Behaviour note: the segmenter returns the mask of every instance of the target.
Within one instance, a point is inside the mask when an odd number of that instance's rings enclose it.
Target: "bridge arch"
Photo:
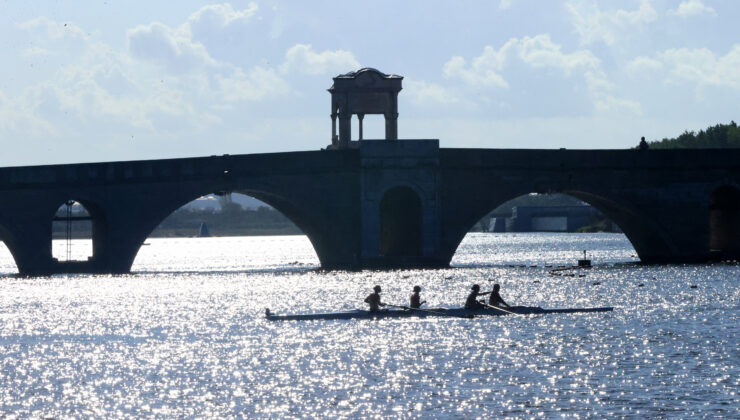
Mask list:
[[[578,199],[592,206],[616,224],[625,235],[643,262],[663,262],[653,255],[670,255],[676,253],[675,247],[671,244],[670,236],[654,218],[617,199],[608,197],[601,194],[580,189],[566,189],[550,192],[558,192]],[[455,240],[453,254],[462,241],[465,235],[486,215],[502,204],[510,200],[531,193],[523,189],[510,190],[493,198],[481,198],[477,203],[471,202],[475,208],[468,216],[463,224],[459,225],[457,233],[453,236]]]
[[[732,185],[722,185],[711,191],[709,199],[709,250],[713,257],[718,258],[736,258],[740,253],[740,189]]]
[[[78,254],[85,254],[87,260],[93,259],[104,245],[106,229],[105,212],[96,202],[82,198],[70,198],[61,201],[55,208],[51,221],[52,256],[59,262],[81,261],[78,255],[70,250],[71,242],[75,236],[89,236],[90,241],[89,250],[83,250]],[[64,250],[60,248],[53,249],[53,241],[55,233],[68,241],[62,246]],[[61,232],[55,231],[55,227],[62,228]]]
[[[380,255],[386,257],[416,257],[421,256],[422,248],[422,220],[423,214],[422,201],[417,191],[408,186],[395,186],[386,190],[382,196],[379,204],[380,234]]]
[[[563,193],[573,196],[591,205],[614,222],[622,231],[635,249],[642,262],[665,262],[662,256],[669,255],[676,255],[678,252],[668,231],[662,227],[659,221],[653,215],[647,214],[631,206],[627,203],[606,197],[597,193],[588,192],[580,190],[564,190]]]
[[[199,198],[213,194],[217,196],[221,196],[232,193],[251,197],[268,205],[284,216],[306,235],[310,242],[314,253],[320,257],[317,249],[321,246],[319,232],[310,217],[288,199],[278,194],[267,192],[261,189],[239,188],[227,191],[217,188],[200,189],[198,188],[167,202],[164,206],[156,210],[155,216],[151,217],[147,224],[146,229],[143,229],[136,247],[137,253],[143,243],[162,222],[179,209]],[[193,226],[191,235],[195,235],[197,227]],[[136,254],[134,254],[131,262],[133,265]],[[210,230],[213,231],[213,226],[209,226]]]

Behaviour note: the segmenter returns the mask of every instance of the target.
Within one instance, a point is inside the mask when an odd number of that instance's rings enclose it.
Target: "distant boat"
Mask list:
[[[200,226],[199,231],[197,237],[209,237],[211,236],[208,229],[207,224],[204,222],[202,222]]]

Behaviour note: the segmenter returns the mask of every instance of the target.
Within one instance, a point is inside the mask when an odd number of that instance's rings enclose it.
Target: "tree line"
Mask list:
[[[740,129],[734,120],[728,124],[718,124],[697,132],[691,131],[686,131],[677,137],[673,138],[666,138],[659,140],[649,142],[650,149],[694,149],[717,148],[740,148]]]

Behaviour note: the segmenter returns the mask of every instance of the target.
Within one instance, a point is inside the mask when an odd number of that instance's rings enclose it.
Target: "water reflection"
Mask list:
[[[676,416],[680,417],[737,416],[740,381],[738,330],[740,269],[732,265],[646,266],[632,264],[632,247],[621,235],[470,235],[460,247],[452,269],[385,272],[322,272],[306,237],[175,239],[155,239],[139,253],[131,276],[59,276],[29,279],[5,278],[0,306],[0,411],[25,417],[242,416],[251,417],[419,417]],[[391,303],[406,302],[414,284],[421,284],[430,306],[460,306],[471,283],[501,282],[503,298],[511,303],[549,307],[580,306],[616,306],[613,313],[459,319],[446,318],[361,321],[266,322],[261,316],[266,306],[279,313],[335,311],[362,308],[362,300],[374,284],[382,284],[384,299]],[[554,277],[544,265],[573,263],[586,244],[596,265],[582,277]]]

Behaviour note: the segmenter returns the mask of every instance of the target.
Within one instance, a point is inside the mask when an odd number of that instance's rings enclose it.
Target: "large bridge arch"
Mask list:
[[[136,227],[135,241],[131,242],[131,250],[128,254],[130,259],[128,267],[133,265],[136,255],[144,242],[159,225],[174,212],[189,203],[201,197],[211,194],[235,193],[249,196],[257,199],[272,207],[286,217],[302,231],[308,238],[319,260],[323,263],[322,256],[326,258],[326,254],[321,252],[326,248],[324,241],[327,239],[322,236],[323,221],[316,221],[310,213],[311,208],[303,203],[298,203],[276,189],[272,191],[262,185],[249,185],[249,183],[231,184],[228,190],[223,185],[197,186],[189,189],[181,188],[176,195],[172,195],[163,200],[157,200],[156,204],[149,205],[149,215]]]
[[[466,202],[469,207],[453,231],[448,233],[446,249],[451,250],[449,256],[450,260],[466,235],[473,227],[479,221],[497,207],[510,200],[536,191],[557,192],[577,198],[591,205],[614,222],[620,228],[632,245],[643,262],[662,262],[662,255],[674,255],[677,251],[672,244],[671,237],[668,231],[662,228],[658,220],[632,206],[627,202],[618,198],[611,198],[606,195],[582,190],[566,188],[559,190],[543,188],[541,184],[535,185],[522,184],[517,186],[510,186],[497,194],[493,193],[488,197],[484,194],[477,194]]]

